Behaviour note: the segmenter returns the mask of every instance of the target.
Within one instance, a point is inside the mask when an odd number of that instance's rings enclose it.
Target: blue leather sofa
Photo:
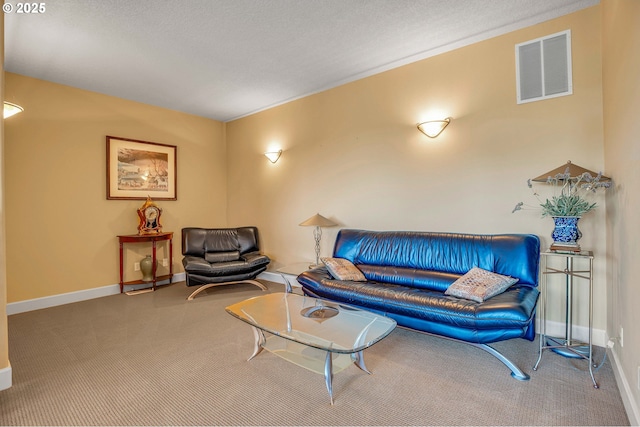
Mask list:
[[[338,232],[332,257],[348,259],[362,272],[367,280],[363,282],[335,280],[324,267],[302,273],[298,278],[305,294],[344,303],[382,314],[395,319],[400,326],[470,344],[490,353],[511,369],[513,378],[526,381],[530,377],[488,343],[515,338],[525,338],[531,340],[535,339],[534,316],[539,293],[538,288],[540,241],[536,235],[515,234],[485,235],[423,232],[382,232],[344,229]],[[502,293],[480,303],[444,294],[449,285],[474,267],[517,278],[518,282]]]

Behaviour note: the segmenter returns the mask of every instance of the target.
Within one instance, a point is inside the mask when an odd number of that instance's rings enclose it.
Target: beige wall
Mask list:
[[[5,122],[5,161],[7,245],[7,290],[9,303],[75,291],[85,290],[119,283],[117,234],[137,234],[137,209],[144,201],[106,200],[106,135],[177,145],[178,201],[157,201],[163,209],[162,222],[165,231],[174,231],[174,270],[181,272],[180,229],[186,226],[226,226],[227,170],[223,123],[211,120],[9,73],[5,74],[6,97],[23,106],[26,111]],[[133,272],[133,264],[150,252],[150,247],[128,245],[126,275],[130,279],[140,278],[140,272]]]
[[[525,182],[570,160],[593,171],[604,170],[602,112],[600,6],[446,53],[274,108],[227,124],[227,145],[229,152],[229,221],[234,224],[255,224],[260,227],[266,252],[275,259],[272,267],[314,258],[312,231],[297,224],[318,212],[340,223],[341,227],[386,230],[416,230],[485,233],[521,232],[538,234],[549,245],[552,219],[541,219],[538,211],[511,212],[518,200],[535,206],[536,202]],[[568,29],[572,31],[574,95],[538,102],[516,105],[515,44]],[[606,329],[605,222],[604,194],[596,199],[604,206],[580,220],[583,233],[582,246],[596,253],[595,328]],[[414,125],[421,120],[448,117],[454,120],[435,141],[419,133]],[[329,255],[338,227],[324,229],[322,254]],[[273,165],[261,154],[274,146],[284,149],[280,162]],[[579,305],[581,320],[586,325],[586,301]]]
[[[603,71],[604,101],[605,155],[607,169],[616,177],[615,191],[608,194],[609,202],[607,206],[607,244],[608,264],[607,275],[609,299],[609,334],[613,337],[618,337],[620,328],[624,327],[624,346],[616,345],[614,352],[628,382],[622,386],[628,387],[633,400],[635,423],[640,422],[640,392],[637,385],[640,366],[640,316],[638,306],[640,299],[640,289],[638,282],[640,267],[637,257],[640,252],[640,232],[638,217],[640,210],[640,200],[638,190],[640,183],[640,123],[637,116],[640,109],[640,2],[633,0],[608,0],[603,3],[603,41],[604,63]]]

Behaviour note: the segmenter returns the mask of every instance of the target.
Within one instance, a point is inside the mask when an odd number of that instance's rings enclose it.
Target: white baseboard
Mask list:
[[[555,337],[565,337],[566,332],[565,329],[565,324],[562,322],[548,321],[546,323],[546,334]],[[605,330],[593,329],[592,332],[592,343],[597,346],[606,347],[608,340]],[[572,338],[579,341],[588,342],[588,327],[582,326],[573,326],[572,331]],[[536,317],[536,333],[540,333],[541,329],[539,321],[541,320]]]
[[[51,307],[117,294],[120,292],[118,284],[106,286],[44,297],[11,303],[7,304],[6,311],[7,315],[11,315]],[[258,278],[278,283],[284,284],[284,280],[281,274],[272,272],[265,271],[258,276]],[[186,280],[186,273],[175,273],[171,282],[177,282]],[[147,287],[150,285],[144,284],[138,285],[127,285],[125,290],[133,290]],[[158,282],[159,285],[167,284],[168,280]]]
[[[9,366],[0,370],[0,390],[4,390],[10,388],[12,385],[12,369],[10,364],[9,362]]]
[[[283,278],[281,273],[274,272],[268,271],[266,271],[257,276],[259,277],[258,278],[277,283],[284,284],[285,284],[284,278]],[[291,276],[294,277],[296,276]]]
[[[616,347],[610,349],[606,350],[610,358],[617,385],[631,426],[636,426],[640,425],[640,410],[633,396],[631,387],[623,371],[617,354]]]
[[[258,275],[258,278],[273,282],[280,283],[284,284],[284,280],[281,275],[280,273],[268,271],[264,271]]]
[[[115,284],[106,286],[44,297],[11,303],[7,303],[6,310],[7,315],[16,314],[46,308],[77,302],[116,294],[120,293],[119,284]],[[172,281],[176,282],[185,280],[185,273],[179,273],[174,275]],[[150,285],[144,284],[136,285],[126,286],[125,290],[131,290],[148,287]],[[158,284],[168,284],[168,280],[158,282]]]

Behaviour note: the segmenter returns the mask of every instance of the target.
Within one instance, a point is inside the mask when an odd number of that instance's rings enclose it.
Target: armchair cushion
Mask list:
[[[212,263],[226,262],[231,261],[235,261],[240,259],[240,252],[236,250],[236,251],[209,252],[205,252],[204,258],[207,262]]]

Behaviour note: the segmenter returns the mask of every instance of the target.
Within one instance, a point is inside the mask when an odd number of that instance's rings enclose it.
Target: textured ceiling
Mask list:
[[[295,99],[466,45],[598,4],[598,0],[48,0],[43,14],[5,13],[5,69],[10,72],[224,121],[232,120]]]

